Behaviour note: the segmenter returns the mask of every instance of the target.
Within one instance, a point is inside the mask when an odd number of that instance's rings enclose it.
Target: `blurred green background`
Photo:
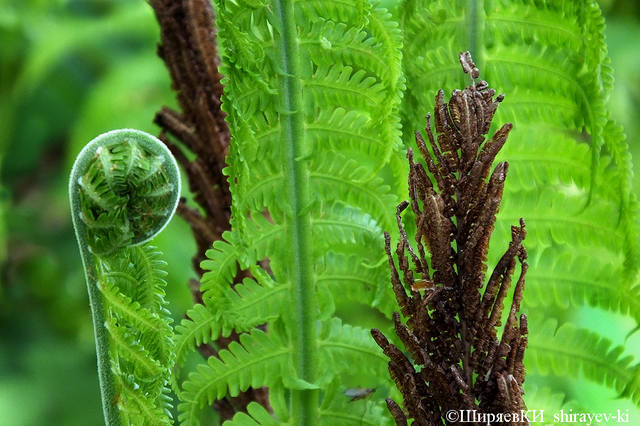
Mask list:
[[[159,32],[151,8],[143,0],[0,0],[0,425],[89,425],[101,423],[93,338],[84,279],[68,211],[67,179],[72,162],[83,145],[95,136],[109,129],[131,127],[157,134],[158,130],[152,123],[153,115],[163,105],[175,105],[168,74],[156,53]],[[603,0],[601,4],[607,17],[607,34],[617,84],[610,103],[615,119],[624,124],[637,166],[640,156],[640,4],[636,0]],[[169,261],[168,294],[176,321],[192,303],[185,283],[193,275],[190,259],[195,249],[187,224],[177,217],[156,241]],[[621,318],[586,309],[580,313],[580,324],[593,327],[620,344],[633,325]],[[603,388],[578,382],[572,390],[588,391],[594,407],[620,407],[615,395]],[[634,337],[628,341],[630,352],[640,347],[640,339]],[[640,411],[630,406],[640,425]],[[635,176],[635,189],[640,188],[640,177]]]

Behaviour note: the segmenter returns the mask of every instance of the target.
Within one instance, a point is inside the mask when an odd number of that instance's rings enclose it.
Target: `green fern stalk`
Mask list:
[[[351,418],[353,406],[371,405],[369,412],[375,412],[384,402],[380,393],[353,404],[343,404],[348,381],[367,388],[385,387],[385,358],[365,329],[344,324],[337,316],[339,303],[349,298],[391,316],[390,291],[384,284],[387,273],[381,257],[383,246],[382,229],[391,229],[394,223],[393,210],[397,198],[390,185],[404,180],[406,165],[394,158],[402,158],[398,111],[402,86],[399,30],[388,12],[365,1],[218,0],[216,8],[224,90],[222,102],[232,136],[226,171],[232,196],[232,229],[213,245],[201,267],[206,271],[202,280],[203,306],[195,306],[177,329],[177,364],[182,367],[187,353],[197,344],[210,342],[235,330],[242,337],[196,368],[175,389],[180,398],[180,419],[183,424],[198,425],[201,408],[226,395],[234,396],[250,387],[269,386],[269,401],[273,414],[253,404],[248,414],[258,423],[270,417],[284,424],[358,424],[361,420]],[[234,282],[238,267],[251,274],[240,283]],[[240,414],[233,421],[241,422],[247,416]]]
[[[317,321],[312,256],[310,216],[302,212],[309,203],[309,175],[307,154],[308,146],[305,141],[303,100],[302,93],[297,34],[294,16],[294,2],[290,0],[275,0],[275,14],[281,22],[282,30],[278,38],[280,58],[283,70],[280,88],[282,94],[284,111],[291,111],[281,119],[285,162],[284,173],[292,178],[287,181],[288,198],[291,202],[292,218],[290,226],[291,251],[289,269],[291,273],[291,303],[294,308],[295,333],[293,334],[294,362],[300,378],[309,383],[314,383],[317,369],[316,326]],[[292,411],[294,418],[298,418],[308,425],[316,424],[318,391],[312,389],[292,390]]]
[[[170,417],[160,407],[166,398],[165,387],[172,361],[171,330],[164,305],[161,274],[158,270],[162,263],[150,247],[136,247],[150,240],[164,228],[176,210],[180,192],[180,178],[176,162],[166,147],[154,137],[141,131],[124,129],[108,132],[92,140],[78,155],[71,172],[69,189],[72,219],[85,272],[95,334],[100,388],[106,425],[167,423]],[[121,400],[126,400],[126,409],[119,410]],[[150,398],[155,404],[147,403]]]

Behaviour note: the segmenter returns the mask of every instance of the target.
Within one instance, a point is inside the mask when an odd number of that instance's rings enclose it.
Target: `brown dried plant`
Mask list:
[[[485,284],[486,264],[489,242],[501,201],[508,166],[506,162],[499,163],[491,170],[495,157],[504,144],[512,127],[511,123],[504,124],[491,138],[485,141],[494,115],[503,95],[495,97],[495,90],[489,88],[486,81],[475,82],[479,74],[469,52],[459,54],[463,71],[471,76],[472,84],[463,90],[455,90],[447,104],[441,89],[435,99],[436,140],[427,114],[426,132],[428,147],[419,131],[415,133],[417,145],[426,165],[414,161],[412,149],[407,153],[410,165],[409,184],[410,202],[400,203],[396,215],[401,237],[396,250],[398,265],[394,263],[389,234],[385,235],[393,288],[406,324],[398,313],[394,314],[395,331],[409,355],[393,345],[377,328],[372,330],[373,337],[389,358],[389,371],[402,395],[404,410],[391,399],[386,400],[388,407],[398,425],[406,425],[410,418],[418,425],[457,424],[445,415],[449,410],[472,410],[478,413],[521,413],[526,410],[522,387],[525,377],[523,358],[527,340],[527,317],[519,312],[525,281],[527,254],[522,242],[526,235],[524,220],[512,228],[512,241]],[[415,237],[417,252],[412,248],[402,224],[401,213],[410,205],[416,218],[417,232]],[[518,259],[521,266],[504,329],[498,337],[504,306]],[[528,424],[527,419],[507,424]]]
[[[218,71],[219,61],[216,41],[213,8],[208,0],[152,0],[150,3],[154,10],[161,30],[161,43],[158,48],[158,53],[168,68],[172,81],[172,88],[176,91],[181,113],[165,106],[157,113],[154,121],[163,129],[160,138],[168,146],[187,175],[190,189],[200,209],[187,206],[185,201],[181,200],[178,212],[191,226],[199,250],[193,259],[194,268],[201,276],[200,262],[205,259],[205,251],[210,248],[213,241],[221,239],[222,233],[229,228],[231,197],[223,170],[230,140],[230,136],[224,113],[221,109],[221,99],[223,88],[221,82],[222,75]],[[187,156],[184,149],[192,155]]]

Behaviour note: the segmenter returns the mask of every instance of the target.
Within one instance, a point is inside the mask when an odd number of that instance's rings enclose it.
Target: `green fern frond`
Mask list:
[[[604,238],[613,253],[625,252],[634,242],[624,236],[627,230],[621,222],[628,223],[634,213],[625,207],[630,166],[623,153],[628,151],[620,135],[610,126],[604,102],[611,88],[611,76],[603,33],[603,19],[595,2],[584,3],[519,0],[515,2],[500,1],[485,5],[476,18],[464,6],[416,0],[404,3],[403,14],[406,35],[405,52],[407,77],[414,94],[431,93],[441,87],[454,87],[460,78],[451,57],[472,45],[477,49],[472,53],[487,80],[508,95],[496,117],[496,122],[514,121],[512,140],[500,154],[513,165],[498,226],[508,232],[506,223],[526,211],[530,229],[541,234],[541,238],[528,238],[528,245],[548,240],[548,232],[560,245],[577,243],[580,248],[598,250]],[[423,127],[421,112],[431,110],[433,101],[428,98],[409,98],[404,109],[408,128]],[[610,271],[619,283],[634,276],[638,268],[636,257],[627,259],[624,269],[618,262]],[[572,224],[562,219],[579,213],[582,217]],[[539,200],[542,194],[557,201]],[[534,257],[539,254],[533,246],[529,253]]]
[[[164,263],[158,259],[159,254],[155,248],[150,246],[124,248],[116,255],[100,259],[98,265],[99,289],[104,299],[105,319],[105,328],[109,336],[112,370],[117,383],[122,384],[117,389],[122,395],[117,402],[124,424],[144,424],[171,423],[170,404],[167,397],[170,368],[174,362],[173,330],[170,325],[171,319],[165,307],[163,271],[158,270]]]
[[[319,412],[319,424],[328,426],[339,425],[352,425],[356,426],[365,425],[373,425],[377,426],[390,424],[390,420],[383,403],[369,400],[351,401],[349,397],[343,394],[339,395],[334,393],[325,397],[321,408]],[[285,422],[276,418],[263,407],[259,404],[252,402],[247,407],[247,413],[237,413],[232,420],[224,422],[222,426],[262,426],[293,425],[290,421]]]
[[[277,420],[261,405],[255,402],[251,402],[247,407],[247,413],[240,412],[235,415],[232,420],[224,422],[222,426],[275,426],[292,425],[292,422],[284,422]]]
[[[324,322],[318,340],[318,347],[320,355],[320,371],[332,371],[334,375],[326,375],[317,382],[322,385],[328,385],[335,375],[346,374],[363,379],[373,380],[371,384],[375,384],[375,378],[386,374],[388,361],[382,351],[370,337],[370,330],[345,324],[338,318],[334,318],[330,321]]]
[[[387,268],[371,267],[366,266],[363,259],[359,258],[352,254],[328,253],[316,263],[317,282],[318,286],[327,286],[333,294],[333,299],[344,299],[355,302],[365,303],[375,308],[389,318],[394,310],[397,309],[390,286],[386,285],[389,278]]]
[[[262,279],[259,284],[254,280],[247,278],[232,288],[228,287],[224,293],[209,303],[209,307],[215,311],[227,313],[219,321],[239,332],[247,331],[256,326],[277,319],[287,299],[287,292],[291,290],[289,285],[285,283],[277,283],[269,279]]]
[[[345,395],[337,395],[327,407],[323,407],[320,411],[320,424],[329,426],[332,425],[350,425],[357,426],[364,425],[381,426],[391,424],[391,422],[384,402],[378,401],[372,401],[367,399],[358,401],[352,401]]]
[[[228,176],[232,195],[232,233],[226,236],[227,243],[216,243],[202,266],[206,271],[201,288],[208,313],[200,318],[208,323],[217,317],[222,326],[248,332],[239,339],[266,338],[254,327],[267,323],[267,337],[280,336],[275,346],[242,349],[246,344],[221,352],[221,360],[211,360],[183,384],[181,421],[193,422],[201,405],[250,385],[245,376],[221,376],[227,356],[232,365],[252,364],[266,371],[263,355],[280,350],[277,363],[287,359],[287,372],[277,365],[273,367],[285,380],[257,375],[254,385],[269,385],[272,402],[281,401],[287,391],[291,404],[278,404],[278,417],[294,423],[317,420],[320,401],[319,384],[332,381],[337,372],[319,370],[324,363],[339,358],[353,360],[373,347],[369,336],[344,326],[335,336],[345,346],[332,348],[323,338],[332,330],[317,326],[333,316],[341,286],[350,286],[352,297],[367,297],[361,303],[381,302],[383,292],[376,281],[386,268],[379,262],[383,247],[382,230],[394,228],[393,206],[398,202],[396,192],[405,192],[404,183],[396,191],[390,186],[405,181],[405,163],[389,160],[402,150],[399,114],[402,85],[400,30],[387,12],[365,1],[349,2],[326,0],[228,2],[219,0],[216,5],[225,89],[223,105],[233,138],[224,172]],[[212,327],[198,328],[197,322],[181,330],[188,347]],[[251,272],[252,277],[231,288],[237,265]],[[375,291],[355,290],[356,273],[370,281]],[[360,372],[375,384],[387,380],[382,374]],[[247,421],[251,416],[238,416],[236,421]],[[349,264],[356,257],[360,264]]]
[[[208,282],[221,282],[219,281],[230,282],[233,278],[237,271],[238,256],[233,245],[234,234],[228,231],[222,234],[223,240],[215,241],[212,248],[206,252],[207,260],[204,260],[201,264],[202,269],[209,272],[205,273],[202,280],[202,292],[206,291]]]
[[[155,333],[159,333],[164,329],[164,324],[158,320],[161,319],[148,309],[142,307],[139,302],[133,300],[123,293],[119,292],[117,285],[112,282],[104,282],[99,282],[100,290],[105,300],[109,305],[109,309],[116,315],[122,318],[126,318],[136,327],[147,329]]]
[[[637,378],[638,374],[638,364],[632,364],[633,356],[623,356],[624,346],[613,346],[611,341],[589,330],[578,328],[567,322],[558,328],[556,320],[549,320],[543,323],[531,324],[531,329],[536,330],[535,334],[530,335],[528,347],[525,356],[525,363],[530,373],[545,375],[552,374],[576,378],[582,375],[586,378],[615,390],[621,396],[626,396],[633,400],[636,405],[640,406],[640,382]]]
[[[328,66],[318,67],[313,77],[305,86],[310,92],[311,98],[307,108],[315,108],[314,105],[330,105],[339,107],[345,103],[356,106],[360,109],[365,110],[369,109],[370,105],[381,105],[385,98],[384,87],[363,70],[354,71],[351,67],[342,67],[332,64]]]
[[[285,345],[283,341],[273,333],[267,334],[255,328],[249,333],[240,335],[240,343],[232,342],[227,349],[219,352],[219,358],[210,357],[207,363],[198,366],[197,371],[190,374],[189,379],[183,386],[184,390],[181,396],[182,402],[179,407],[181,421],[189,422],[194,412],[227,394],[234,396],[250,387],[269,386],[281,381],[291,388],[309,388],[309,384],[296,378],[291,362],[291,348]]]
[[[577,253],[573,251],[564,251],[556,250],[555,256],[544,256],[528,271],[532,281],[527,287],[527,305],[535,309],[549,309],[556,307],[563,309],[587,305],[632,316],[636,321],[640,321],[640,288],[629,283],[621,284],[610,278],[609,271],[611,263],[605,258],[594,257],[592,253]],[[552,287],[548,284],[552,279],[556,283]],[[610,261],[621,262],[619,257]]]
[[[187,354],[197,346],[204,344],[210,343],[215,340],[218,336],[227,334],[220,329],[221,322],[218,316],[211,313],[204,305],[196,304],[186,313],[189,319],[185,319],[175,328],[176,336],[176,365],[182,365]]]
[[[550,413],[557,413],[564,409],[566,411],[571,410],[584,413],[589,411],[572,400],[567,400],[566,396],[560,392],[555,392],[549,387],[541,387],[533,385],[529,385],[525,381],[525,399],[527,406],[534,410],[529,416],[529,421],[534,422],[539,421],[546,417],[545,425],[553,418],[549,418]]]
[[[152,357],[150,352],[142,345],[136,341],[136,336],[129,333],[117,324],[116,320],[112,318],[106,322],[106,328],[109,333],[112,340],[114,352],[116,354],[121,354],[124,359],[130,360],[134,367],[133,369],[136,376],[143,380],[160,376],[163,372],[163,368],[161,364]]]
[[[158,407],[153,400],[151,400],[144,395],[139,388],[136,383],[131,381],[128,377],[121,375],[116,375],[116,383],[121,393],[117,398],[117,403],[120,407],[123,419],[125,424],[138,425],[172,424],[169,410],[170,406],[170,399],[168,402],[165,397],[161,403],[162,408]]]

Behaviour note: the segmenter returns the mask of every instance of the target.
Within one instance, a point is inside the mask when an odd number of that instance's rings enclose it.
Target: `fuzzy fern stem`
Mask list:
[[[119,398],[113,373],[105,305],[100,288],[106,285],[102,278],[101,265],[103,260],[116,258],[126,247],[143,244],[151,239],[163,229],[175,212],[180,194],[180,177],[176,162],[166,147],[153,136],[137,130],[123,129],[108,132],[97,137],[87,144],[78,156],[71,171],[69,189],[72,220],[79,247],[86,278],[95,336],[99,381],[105,424],[110,426],[122,424],[117,402]]]
[[[316,349],[316,312],[314,278],[312,266],[311,231],[310,216],[302,212],[310,204],[309,191],[309,174],[304,129],[304,120],[300,79],[298,44],[293,2],[289,0],[275,0],[275,10],[282,26],[279,39],[283,77],[281,81],[281,90],[283,94],[283,102],[281,114],[283,149],[284,161],[286,173],[293,177],[286,188],[291,205],[290,217],[291,259],[289,264],[293,288],[291,301],[294,311],[295,330],[293,340],[296,370],[301,379],[310,383],[315,381],[317,364]],[[292,414],[300,425],[314,425],[318,417],[317,408],[318,390],[292,390]]]

